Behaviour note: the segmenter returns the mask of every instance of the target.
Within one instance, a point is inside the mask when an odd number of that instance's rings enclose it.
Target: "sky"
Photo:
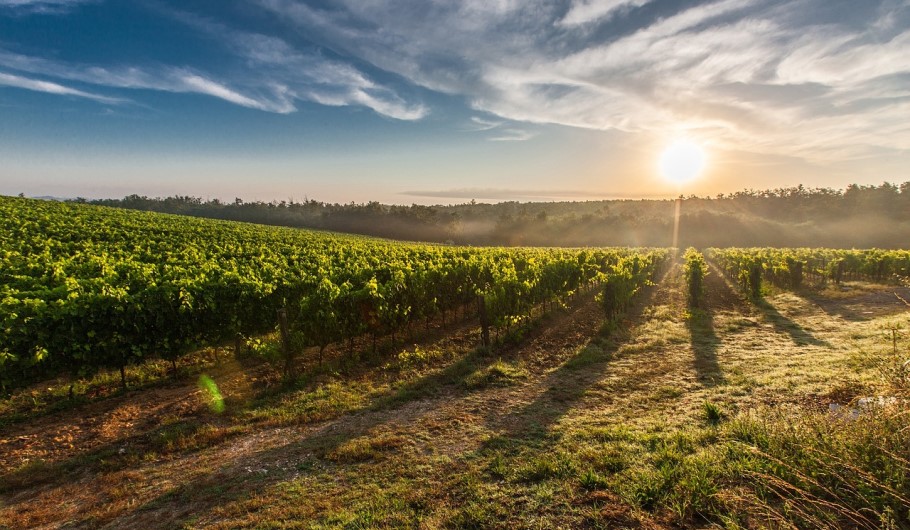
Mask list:
[[[674,197],[793,186],[828,187],[910,181],[910,0],[460,0],[0,0],[0,195],[117,198],[130,194],[256,200],[314,199],[339,203],[372,201],[404,204]],[[685,185],[668,181],[658,169],[662,151],[681,138],[702,147],[706,169]]]

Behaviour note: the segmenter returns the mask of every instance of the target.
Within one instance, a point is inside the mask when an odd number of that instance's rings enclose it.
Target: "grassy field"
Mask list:
[[[175,376],[165,363],[134,367],[129,374],[134,390],[118,391],[118,374],[104,374],[78,385],[76,399],[66,400],[68,381],[52,381],[16,393],[0,404],[0,528],[708,528],[823,527],[906,528],[910,439],[900,362],[907,357],[910,289],[850,282],[837,290],[768,294],[756,305],[743,300],[715,268],[709,273],[704,309],[689,309],[680,268],[675,266],[640,298],[621,324],[607,329],[593,295],[582,295],[492,351],[477,348],[478,326],[470,319],[427,330],[410,342],[353,357],[342,351],[329,351],[323,366],[304,358],[297,384],[288,387],[267,364],[235,361],[227,352],[204,351],[183,359]],[[895,395],[899,400],[853,414],[858,397]],[[203,374],[215,382],[223,402],[198,381]],[[830,404],[847,406],[844,413],[830,414]]]

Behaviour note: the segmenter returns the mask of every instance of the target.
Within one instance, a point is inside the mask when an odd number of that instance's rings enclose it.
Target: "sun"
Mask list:
[[[705,168],[706,158],[704,151],[698,144],[686,139],[681,139],[673,142],[662,152],[659,162],[660,171],[664,178],[676,184],[684,184],[694,179]]]

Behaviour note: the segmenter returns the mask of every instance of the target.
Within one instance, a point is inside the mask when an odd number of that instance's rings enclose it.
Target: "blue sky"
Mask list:
[[[307,2],[299,0],[0,0],[0,194],[118,197],[131,193],[273,200],[308,197],[336,202],[441,203],[487,200],[673,196],[679,192],[704,194],[793,185],[842,187],[847,184],[910,181],[910,0],[691,1],[641,0],[348,0]],[[656,163],[666,145],[683,136],[703,146],[709,162],[702,176],[681,188],[662,179]]]

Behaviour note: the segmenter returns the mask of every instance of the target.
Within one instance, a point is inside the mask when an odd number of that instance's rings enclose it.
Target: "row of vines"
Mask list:
[[[810,282],[815,285],[839,284],[844,281],[859,280],[878,282],[893,282],[906,281],[910,276],[910,250],[883,250],[879,249],[857,250],[824,249],[732,248],[718,249],[714,248],[707,251],[707,256],[739,283],[744,292],[753,297],[760,297],[762,281],[767,281],[783,289],[798,290]]]
[[[447,317],[459,309],[474,308],[481,317],[483,331],[506,329],[528,318],[536,305],[559,302],[583,287],[602,286],[606,312],[620,311],[639,287],[652,278],[666,257],[665,251],[625,249],[514,249],[453,247],[400,243],[350,236],[0,196],[0,386],[61,372],[81,376],[102,368],[120,368],[152,358],[174,359],[202,346],[220,344],[274,330],[280,322],[294,349],[328,346],[366,336],[376,338],[410,331],[412,326]]]

